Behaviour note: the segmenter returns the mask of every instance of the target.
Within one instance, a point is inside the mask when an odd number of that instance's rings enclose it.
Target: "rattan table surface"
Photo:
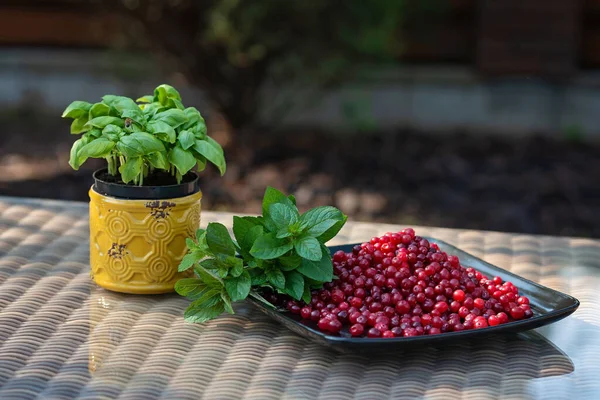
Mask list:
[[[189,301],[176,295],[144,296],[119,294],[100,289],[89,280],[88,204],[25,199],[0,198],[0,399],[72,399],[76,398],[165,399],[398,399],[405,398],[600,399],[600,241],[565,237],[546,237],[435,228],[418,228],[419,233],[445,240],[492,263],[540,283],[575,296],[582,302],[578,311],[566,319],[526,335],[411,349],[380,356],[339,354],[311,342],[278,325],[247,304],[238,305],[235,316],[225,315],[206,324],[186,324],[181,316]],[[357,242],[396,229],[400,226],[349,222],[332,244]],[[231,225],[231,214],[204,211],[201,224],[216,221]]]

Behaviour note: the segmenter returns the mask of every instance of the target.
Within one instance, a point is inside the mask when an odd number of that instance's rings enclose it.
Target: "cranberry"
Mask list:
[[[381,331],[376,328],[370,328],[367,334],[368,337],[371,338],[377,338],[381,336]]]
[[[520,307],[514,307],[510,310],[510,314],[512,318],[516,320],[523,319],[524,315],[524,310]]]
[[[352,325],[349,330],[351,335],[354,337],[356,337],[361,336],[364,332],[364,325],[356,323],[357,324]]]
[[[495,326],[500,324],[500,321],[497,316],[493,315],[488,317],[488,321],[489,326]]]

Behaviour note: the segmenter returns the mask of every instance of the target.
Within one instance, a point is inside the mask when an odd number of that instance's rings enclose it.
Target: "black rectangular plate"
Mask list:
[[[578,300],[573,297],[523,278],[510,272],[488,263],[441,240],[425,237],[431,242],[437,243],[441,250],[451,255],[458,256],[462,265],[474,268],[489,277],[499,276],[505,281],[510,281],[518,287],[520,293],[530,298],[530,306],[535,315],[528,319],[475,330],[402,338],[351,338],[346,326],[339,335],[326,334],[320,331],[314,322],[301,320],[300,316],[276,310],[261,302],[249,297],[249,301],[255,306],[269,316],[296,333],[314,341],[341,351],[387,351],[408,346],[425,345],[432,345],[454,340],[478,338],[483,336],[510,333],[516,333],[533,329],[561,320],[574,312],[580,304]],[[339,250],[350,252],[355,244],[328,247],[332,254]]]

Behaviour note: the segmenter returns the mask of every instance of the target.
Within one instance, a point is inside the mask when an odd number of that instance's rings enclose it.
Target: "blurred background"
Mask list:
[[[222,179],[214,169],[202,175],[203,209],[257,213],[267,184],[295,194],[301,209],[331,203],[357,220],[600,238],[600,0],[328,0],[144,0],[2,0],[0,10],[0,195],[52,198],[86,201],[92,172],[103,164],[88,162],[80,171],[72,171],[67,163],[74,136],[69,134],[69,122],[59,115],[72,100],[98,101],[106,93],[137,97],[151,92],[161,82],[180,88],[185,105],[198,107],[207,119],[210,134],[225,147],[229,171]]]

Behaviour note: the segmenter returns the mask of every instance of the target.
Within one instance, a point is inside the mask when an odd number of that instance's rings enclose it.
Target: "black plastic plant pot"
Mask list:
[[[110,182],[111,175],[108,174],[108,170],[105,168],[94,172],[93,176],[95,181],[93,188],[97,193],[107,196],[124,199],[139,200],[143,200],[147,199],[151,200],[168,199],[184,197],[199,192],[198,176],[195,172],[190,172],[184,176],[181,184],[173,184],[150,186],[140,186],[118,182],[113,177],[114,182]]]

